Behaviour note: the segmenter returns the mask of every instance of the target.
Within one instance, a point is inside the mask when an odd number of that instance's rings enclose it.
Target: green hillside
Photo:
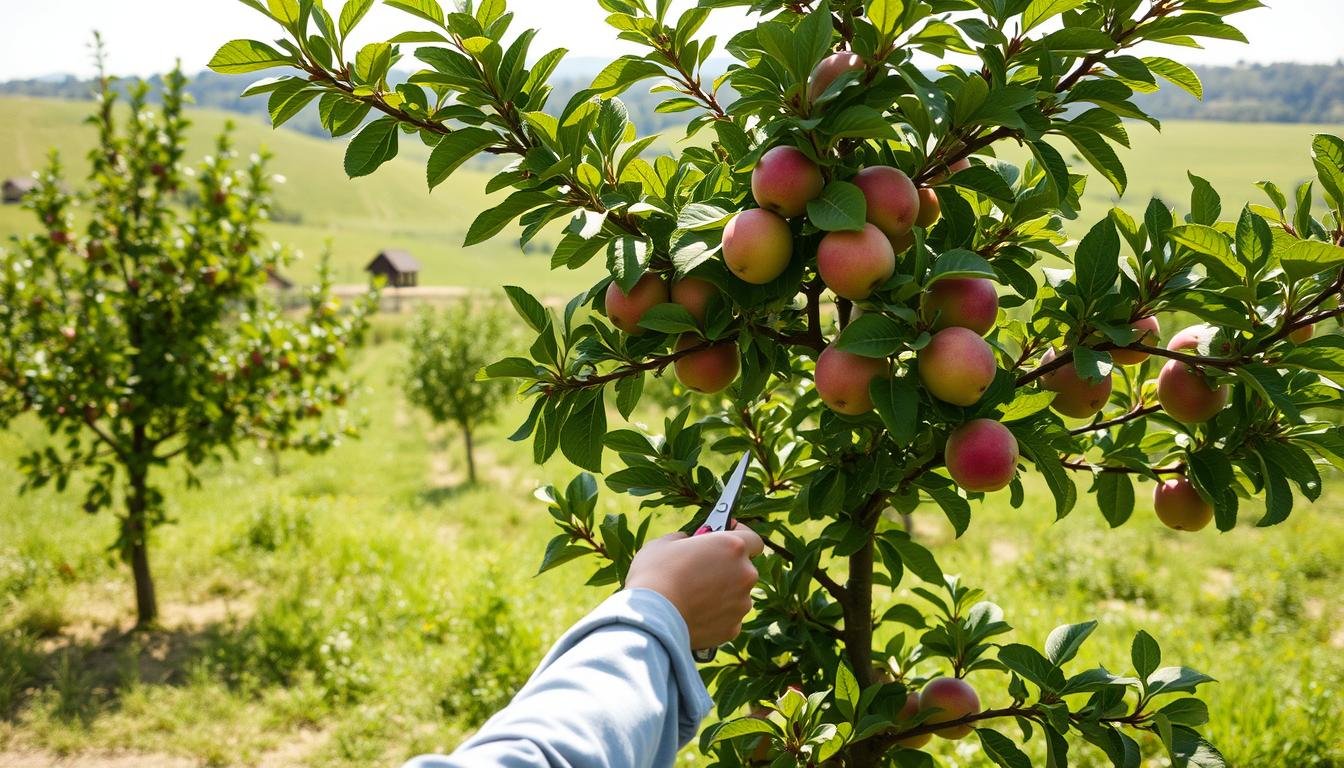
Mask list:
[[[237,147],[247,153],[263,147],[274,153],[273,170],[287,179],[276,191],[280,210],[301,215],[301,224],[274,223],[269,231],[277,241],[294,246],[308,256],[290,270],[300,281],[311,278],[324,241],[331,238],[337,282],[362,282],[362,267],[379,248],[406,248],[418,256],[425,265],[421,283],[492,287],[508,282],[546,293],[571,293],[589,285],[600,267],[596,262],[580,273],[549,273],[545,235],[530,255],[521,253],[516,243],[501,239],[465,250],[460,244],[473,216],[493,201],[483,191],[487,174],[465,168],[430,195],[423,178],[423,147],[406,141],[404,154],[369,177],[349,181],[342,172],[343,145],[287,130],[273,130],[243,119],[235,131]],[[1161,196],[1183,209],[1189,193],[1186,169],[1208,178],[1223,195],[1225,211],[1232,211],[1248,200],[1262,201],[1254,181],[1272,179],[1286,189],[1306,177],[1311,165],[1306,154],[1310,135],[1333,127],[1301,124],[1225,123],[1202,121],[1170,121],[1160,134],[1140,123],[1129,126],[1134,150],[1124,155],[1131,186],[1120,204],[1139,213],[1151,195]],[[90,103],[0,96],[0,177],[25,175],[41,165],[50,146],[58,149],[78,180],[84,168],[84,155],[93,140],[92,128],[83,123]],[[196,156],[205,154],[230,114],[202,108],[193,112],[192,142]],[[1102,215],[1117,199],[1110,185],[1094,173],[1088,187],[1084,220],[1071,226],[1076,231]],[[0,237],[31,230],[31,217],[11,205],[0,209]],[[1010,146],[1004,155],[1017,161],[1023,155]],[[675,143],[669,135],[657,147],[670,149]]]
[[[238,120],[234,143],[243,154],[267,148],[274,156],[270,169],[287,180],[275,190],[279,210],[302,215],[301,224],[273,223],[269,229],[274,240],[295,247],[307,255],[290,270],[300,280],[311,279],[325,239],[332,239],[336,281],[363,282],[362,267],[379,248],[405,248],[425,264],[420,283],[487,287],[509,282],[544,291],[572,291],[591,285],[593,273],[551,275],[543,248],[525,256],[512,241],[500,240],[467,249],[460,247],[465,233],[475,214],[492,203],[483,192],[487,174],[464,169],[430,195],[427,191],[423,164],[399,157],[369,177],[348,180],[342,171],[343,143],[321,140],[288,130],[274,130],[246,119]],[[93,127],[83,124],[92,103],[5,96],[0,99],[0,177],[25,176],[43,164],[49,148],[58,149],[73,181],[80,182],[87,167],[85,155],[94,140]],[[192,112],[190,161],[195,161],[213,149],[213,140],[227,121],[240,116],[202,108]],[[33,230],[32,215],[13,206],[0,207],[0,237]],[[403,136],[407,156],[424,158],[417,141]]]

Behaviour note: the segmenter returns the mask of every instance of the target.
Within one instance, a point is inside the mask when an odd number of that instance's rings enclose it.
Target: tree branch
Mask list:
[[[819,564],[813,571],[812,578],[819,584],[837,601],[842,602],[846,599],[846,588],[834,580]],[[765,546],[784,560],[791,564],[795,563],[797,558],[782,545],[775,542],[768,537],[762,536]]]
[[[1074,461],[1062,460],[1061,464],[1066,468],[1073,470],[1114,474],[1145,474],[1144,470],[1139,470],[1127,467],[1112,465],[1098,465],[1082,460]],[[1147,471],[1159,475],[1169,474],[1176,475],[1184,475],[1187,466],[1182,462],[1168,467],[1151,468]]]
[[[1160,411],[1161,405],[1153,405],[1133,409],[1125,414],[1108,420],[1096,421],[1086,426],[1070,430],[1069,434],[1076,436],[1099,430],[1103,430],[1141,418]]]

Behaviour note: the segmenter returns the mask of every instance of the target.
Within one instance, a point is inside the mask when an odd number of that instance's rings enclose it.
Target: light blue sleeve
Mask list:
[[[560,638],[515,698],[451,755],[424,755],[407,762],[403,768],[660,768],[674,765],[677,750],[694,738],[712,703],[694,664],[686,624],[671,602],[652,590],[634,589],[614,594]]]

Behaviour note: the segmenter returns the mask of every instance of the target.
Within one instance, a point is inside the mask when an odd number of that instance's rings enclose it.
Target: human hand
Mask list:
[[[693,649],[715,647],[736,637],[741,632],[741,621],[753,606],[750,593],[758,579],[758,572],[749,560],[763,551],[763,541],[752,529],[736,524],[732,530],[709,533],[694,537],[678,532],[650,541],[635,555],[627,574],[626,589],[645,588],[658,592],[675,606],[687,624]]]

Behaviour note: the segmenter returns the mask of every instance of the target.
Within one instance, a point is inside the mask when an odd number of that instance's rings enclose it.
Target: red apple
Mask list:
[[[875,225],[889,238],[894,238],[909,232],[920,213],[920,202],[918,190],[908,176],[899,169],[888,166],[872,166],[859,171],[851,181],[863,191],[867,207],[867,221]]]
[[[948,437],[945,448],[945,464],[953,480],[962,488],[971,492],[992,492],[1006,487],[1015,476],[1019,453],[1018,443],[1009,429],[997,421],[982,418],[969,421],[955,429]]]
[[[838,296],[853,300],[867,299],[875,289],[887,281],[895,271],[895,256],[889,240],[874,224],[865,224],[861,231],[837,231],[828,233],[818,246],[817,257],[818,271],[824,283]]]
[[[647,272],[639,278],[628,294],[624,292],[615,280],[609,284],[605,295],[605,311],[607,316],[616,327],[630,335],[640,335],[646,330],[639,326],[639,322],[647,311],[658,304],[666,303],[669,299],[667,285],[658,274]]]
[[[823,402],[834,411],[850,415],[859,415],[871,411],[874,407],[869,388],[874,379],[889,371],[887,360],[861,356],[828,346],[817,358],[814,380],[816,389]]]
[[[783,145],[772,148],[763,155],[752,172],[751,183],[754,198],[761,207],[787,218],[802,215],[806,210],[807,203],[823,194],[824,182],[820,168],[802,152],[793,146]]]

